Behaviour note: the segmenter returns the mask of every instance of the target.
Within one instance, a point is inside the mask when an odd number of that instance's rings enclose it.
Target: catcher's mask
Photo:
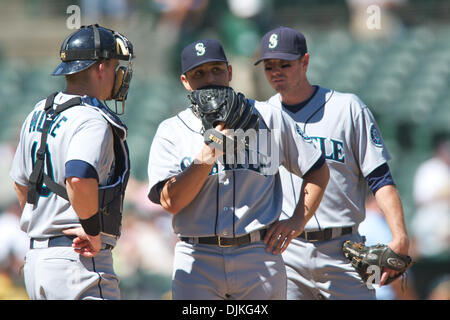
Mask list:
[[[125,104],[130,83],[132,76],[132,68],[133,48],[130,42],[122,35],[118,33],[115,33],[117,49],[124,57],[128,57],[128,66],[119,66],[117,70],[116,69],[115,81],[111,97],[117,102],[117,101],[122,102],[122,110],[121,114],[124,112]],[[116,106],[116,112],[117,110],[117,104]]]
[[[116,71],[115,82],[111,96],[115,101],[117,114],[117,101],[122,102],[122,114],[124,111],[126,98],[132,75],[132,65],[131,61],[134,57],[132,44],[125,36],[115,31],[102,27],[95,23],[94,25],[84,26],[70,35],[64,40],[60,50],[60,54],[61,62],[51,75],[57,76],[74,74],[82,71],[88,68],[98,61],[105,59],[116,59],[129,62],[127,66],[119,66]]]

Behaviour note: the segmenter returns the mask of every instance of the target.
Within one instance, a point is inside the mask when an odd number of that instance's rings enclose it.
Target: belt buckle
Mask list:
[[[222,244],[221,239],[221,238],[222,237],[218,236],[218,246],[223,248],[232,247],[232,244],[226,245]]]
[[[308,235],[312,232],[305,232],[305,240],[309,242],[317,242],[320,240],[318,239],[309,239]]]

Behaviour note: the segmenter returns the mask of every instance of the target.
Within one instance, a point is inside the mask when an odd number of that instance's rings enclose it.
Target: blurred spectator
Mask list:
[[[9,143],[2,142],[4,143],[0,143],[0,160],[1,158],[0,165],[0,209],[10,204],[11,201],[16,201],[16,195],[14,190],[11,186],[11,180],[9,177],[9,172],[12,162],[14,155],[15,150],[15,146],[12,146],[13,142]]]
[[[98,23],[103,19],[123,20],[129,16],[130,5],[128,0],[81,0],[82,20],[82,25],[87,25],[91,24]]]
[[[392,236],[384,215],[378,206],[373,195],[369,193],[366,199],[366,218],[359,226],[359,234],[366,236],[366,245],[370,246],[378,244],[389,244],[392,240]],[[416,299],[416,295],[413,288],[412,283],[407,284],[406,288],[402,288],[401,277],[388,285],[382,286],[381,289],[377,283],[373,285],[376,291],[376,296],[377,300],[405,300]]]
[[[21,212],[19,204],[15,201],[10,203],[0,215],[0,300],[5,299],[9,300],[24,299],[29,299],[24,287],[24,282],[22,274],[22,270],[24,262],[24,258],[29,246],[29,240],[26,234],[20,228],[19,224]]]
[[[265,5],[264,0],[248,0],[244,1],[240,0],[228,0],[228,4],[232,13],[237,16],[243,18],[249,18],[255,16],[261,12],[264,6]]]
[[[402,22],[395,11],[406,4],[408,0],[346,0],[350,11],[350,31],[356,38],[361,39],[394,38],[400,34],[403,31],[404,27]]]
[[[433,286],[427,298],[429,300],[450,300],[450,274],[447,274],[440,278],[439,278]]]
[[[424,295],[428,292],[433,281],[450,270],[450,139],[448,134],[442,134],[438,133],[433,138],[433,149],[434,153],[432,157],[421,164],[417,169],[414,179],[414,186],[413,193],[416,206],[416,211],[413,216],[411,222],[411,226],[414,252],[417,262],[413,267],[413,270]]]
[[[14,154],[14,148],[8,143],[0,143],[0,176],[0,300],[5,299],[11,300],[20,299],[29,299],[24,288],[24,282],[21,272],[24,262],[24,258],[29,245],[29,240],[25,233],[21,231],[19,224],[21,212],[20,207],[16,199],[14,190],[11,186],[11,181],[9,177],[9,170]]]
[[[20,205],[16,201],[9,204],[0,215],[0,265],[8,268],[13,273],[19,277],[19,269],[23,266],[24,258],[29,246],[29,240],[26,234],[21,230],[19,225],[21,212]]]
[[[204,28],[205,14],[209,6],[209,0],[149,0],[152,10],[156,14],[155,22],[145,34],[145,42],[149,44],[148,49],[144,54],[152,58],[146,60],[146,64],[150,65],[150,70],[151,77],[157,78],[163,76],[165,80],[168,74],[174,74],[178,80],[180,74],[179,57],[179,53],[184,46],[191,41],[191,38],[195,38],[198,32],[205,32]],[[179,84],[179,81],[175,83]]]

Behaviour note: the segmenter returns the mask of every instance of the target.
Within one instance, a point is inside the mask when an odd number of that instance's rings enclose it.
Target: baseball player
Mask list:
[[[298,132],[307,140],[313,141],[323,152],[330,170],[330,180],[322,201],[313,218],[306,225],[300,236],[294,239],[283,255],[286,264],[288,280],[288,299],[374,299],[374,291],[362,281],[342,252],[342,245],[345,240],[362,241],[361,237],[358,233],[358,224],[365,219],[365,198],[368,188],[373,192],[380,208],[385,214],[392,236],[389,246],[395,253],[407,255],[409,243],[404,220],[402,205],[387,163],[390,158],[375,120],[369,109],[356,95],[337,92],[333,90],[310,84],[306,75],[309,59],[304,35],[296,30],[285,27],[280,27],[266,33],[261,40],[261,57],[255,64],[263,61],[266,77],[271,86],[278,92],[267,101],[276,109],[283,110],[297,123]],[[295,203],[299,197],[300,178],[280,167],[284,198],[282,218],[287,218],[292,215]],[[393,276],[395,271],[387,269],[379,272],[382,285],[389,276]]]
[[[279,157],[267,155],[275,164],[275,174],[266,174],[262,165],[250,166],[246,164],[237,166],[224,160],[223,150],[213,148],[204,142],[202,123],[190,107],[161,123],[158,128],[150,149],[148,170],[149,180],[149,199],[173,214],[173,227],[180,240],[176,245],[173,272],[172,295],[174,299],[286,299],[286,275],[281,253],[302,226],[304,216],[312,215],[320,200],[328,179],[328,171],[321,152],[296,133],[295,123],[281,112],[262,103],[257,103],[255,107],[260,118],[260,130],[269,129],[273,132],[274,154],[279,150]],[[198,40],[184,48],[181,55],[181,81],[187,90],[191,91],[211,85],[228,86],[232,76],[232,69],[228,62],[221,44],[213,39]],[[302,195],[292,219],[279,221],[282,203],[282,193],[278,169],[279,163],[283,163],[289,171],[304,178],[303,188],[299,187]],[[222,122],[215,127],[224,134],[228,131]]]
[[[62,44],[60,54],[62,62],[53,72],[54,76],[66,75],[66,91],[56,92],[38,102],[23,124],[18,145],[10,172],[22,210],[21,227],[30,237],[30,248],[25,257],[24,274],[26,289],[30,299],[120,299],[120,293],[117,278],[113,269],[111,250],[120,234],[122,202],[129,174],[129,160],[126,142],[127,128],[116,115],[99,100],[113,100],[124,103],[131,76],[132,45],[123,35],[97,25],[82,27],[68,36]],[[128,67],[119,66],[119,60],[128,61]]]

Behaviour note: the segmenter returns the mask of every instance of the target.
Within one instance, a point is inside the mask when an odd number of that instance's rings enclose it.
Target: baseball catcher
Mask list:
[[[236,93],[231,87],[223,86],[208,86],[195,90],[188,96],[191,101],[194,114],[202,121],[203,129],[205,136],[205,143],[211,144],[215,147],[225,151],[225,146],[230,143],[236,147],[241,142],[248,149],[248,141],[243,140],[237,141],[236,134],[233,140],[214,129],[219,123],[224,123],[226,129],[239,130],[245,132],[250,129],[258,130],[259,126],[259,116],[254,112],[254,108],[251,102],[241,93]],[[231,141],[224,143],[224,139],[231,139]]]
[[[365,246],[363,242],[358,243],[348,240],[343,243],[343,252],[346,258],[350,260],[352,265],[360,275],[364,282],[367,282],[368,278],[372,273],[368,270],[369,266],[376,266],[382,271],[386,268],[397,271],[397,275],[388,277],[384,284],[388,284],[404,274],[411,264],[412,260],[410,256],[404,256],[396,253],[386,245],[382,244],[378,244],[373,246]]]

